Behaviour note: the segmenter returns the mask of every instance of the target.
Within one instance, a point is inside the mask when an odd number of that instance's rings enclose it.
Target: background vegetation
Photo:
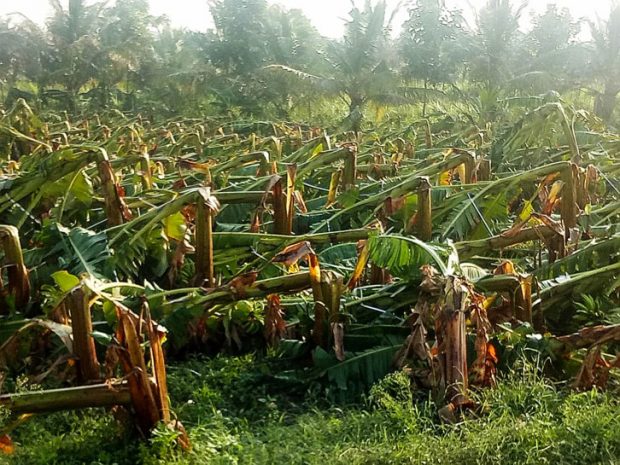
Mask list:
[[[342,39],[323,38],[302,13],[256,0],[210,0],[214,28],[205,33],[176,29],[149,13],[147,0],[52,2],[53,14],[42,27],[16,14],[0,19],[0,390],[0,462],[15,463],[568,463],[620,463],[620,174],[617,96],[620,91],[620,5],[614,4],[608,17],[592,23],[551,5],[524,31],[518,27],[524,6],[507,0],[488,0],[472,24],[438,0],[405,1],[406,20],[398,35],[392,32],[392,13],[382,1],[353,4]],[[32,394],[87,385],[116,389],[115,407],[35,415],[11,402]]]
[[[16,14],[2,18],[0,25],[0,91],[7,106],[22,96],[37,110],[64,110],[76,113],[113,109],[135,112],[162,119],[178,114],[209,114],[274,119],[338,122],[336,116],[361,114],[373,115],[368,106],[394,109],[393,104],[411,104],[402,111],[426,114],[428,102],[478,102],[480,115],[489,123],[503,116],[516,97],[539,95],[555,90],[610,123],[614,121],[620,69],[620,10],[614,5],[608,18],[593,21],[571,17],[570,12],[550,4],[544,13],[531,18],[529,31],[518,28],[524,5],[506,0],[489,1],[476,15],[475,24],[468,24],[459,10],[449,10],[438,0],[422,0],[404,3],[408,16],[399,35],[392,34],[392,14],[383,3],[362,3],[352,10],[342,39],[323,38],[302,12],[268,4],[265,0],[215,0],[209,3],[215,27],[204,34],[170,27],[164,18],[151,16],[146,0],[130,0],[116,3],[73,0],[65,3],[53,1],[54,13],[42,27]],[[298,71],[306,86],[274,70],[284,68]]]

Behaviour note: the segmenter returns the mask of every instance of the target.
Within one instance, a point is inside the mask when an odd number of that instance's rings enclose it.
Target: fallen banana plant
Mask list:
[[[105,372],[110,376],[103,381],[95,351],[90,312],[91,299],[86,286],[80,285],[68,293],[67,298],[72,324],[72,349],[78,361],[79,378],[84,386],[61,389],[4,395],[0,395],[0,406],[6,407],[12,415],[26,415],[73,409],[121,406],[131,411],[140,430],[146,436],[161,422],[178,431],[178,442],[184,448],[190,448],[189,440],[181,423],[171,418],[167,386],[165,361],[162,346],[166,331],[151,319],[148,303],[144,298],[141,316],[137,315],[120,303],[112,303],[116,311],[117,327],[114,339],[106,351]],[[114,378],[118,365],[121,369],[122,378]],[[147,357],[143,348],[145,342],[149,349]]]
[[[29,373],[40,380],[64,370],[64,381],[81,383],[70,390],[7,395],[1,401],[19,415],[68,408],[119,405],[131,411],[145,435],[160,423],[172,424],[164,359],[164,330],[154,320],[167,326],[167,358],[197,350],[210,353],[263,350],[267,345],[310,379],[320,380],[336,398],[351,401],[396,366],[406,366],[416,388],[432,390],[446,420],[457,421],[459,411],[472,407],[472,390],[493,386],[506,354],[501,342],[535,330],[550,348],[556,372],[568,378],[562,361],[578,360],[583,368],[574,385],[581,389],[606,386],[616,375],[614,309],[618,307],[619,261],[617,225],[620,190],[616,135],[601,132],[593,120],[558,102],[548,102],[500,125],[480,125],[476,118],[439,113],[408,124],[389,116],[372,131],[338,132],[293,123],[181,118],[163,124],[121,114],[74,118],[59,115],[42,124],[23,101],[0,117],[1,150],[11,148],[0,160],[0,222],[11,226],[1,227],[0,355],[19,357],[16,346],[48,360]],[[44,341],[57,350],[52,358],[25,339]],[[9,377],[22,366],[1,360]]]

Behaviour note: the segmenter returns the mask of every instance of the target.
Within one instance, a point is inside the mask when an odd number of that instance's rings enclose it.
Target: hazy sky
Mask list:
[[[271,3],[279,3],[288,8],[301,8],[322,34],[332,37],[337,37],[342,34],[343,20],[350,8],[350,0],[270,0]],[[159,15],[167,15],[174,26],[180,26],[197,30],[205,30],[210,26],[211,22],[206,0],[150,0],[152,13]],[[37,22],[42,23],[51,10],[48,0],[0,0],[0,15],[16,11],[20,12]],[[562,7],[568,7],[576,18],[586,16],[592,18],[597,14],[604,18],[609,10],[612,0],[557,0],[549,2]],[[487,0],[446,0],[449,6],[455,6],[467,12],[471,11],[471,7],[479,8]],[[544,10],[547,0],[529,0],[529,10],[538,11]],[[395,7],[401,0],[388,0],[389,5]],[[527,27],[529,14],[525,14],[522,26]]]

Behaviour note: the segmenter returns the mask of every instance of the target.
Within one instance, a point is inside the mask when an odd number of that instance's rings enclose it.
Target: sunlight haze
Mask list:
[[[338,37],[342,34],[344,21],[351,6],[350,0],[277,0],[269,3],[282,5],[290,9],[294,8],[301,9],[323,35],[330,37]],[[173,26],[186,28],[199,31],[204,31],[213,25],[206,0],[150,0],[151,10],[154,15],[166,15],[170,20]],[[37,23],[43,24],[45,19],[52,11],[47,0],[22,0],[18,2],[11,0],[0,0],[0,15],[16,12],[22,13]],[[550,3],[554,3],[560,7],[566,7],[570,9],[572,16],[576,19],[583,17],[594,19],[598,16],[605,17],[612,2],[608,0],[558,0]],[[472,7],[479,10],[487,0],[447,0],[447,6],[463,9],[469,22],[473,23]],[[539,12],[544,10],[548,1],[530,1],[527,12]],[[387,0],[389,7],[393,9],[400,3],[406,3],[399,0]],[[526,11],[522,18],[522,27],[527,28],[529,20],[529,15]],[[394,27],[398,28],[399,16]],[[516,5],[520,2],[512,2]]]

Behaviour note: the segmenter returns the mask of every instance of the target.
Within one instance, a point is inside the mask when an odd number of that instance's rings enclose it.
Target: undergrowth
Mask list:
[[[188,431],[192,444],[191,452],[181,452],[175,446],[175,433],[162,425],[147,442],[139,441],[138,434],[100,409],[35,417],[14,431],[12,437],[17,446],[15,455],[0,457],[0,463],[15,464],[203,464],[451,464],[620,464],[620,401],[616,393],[574,392],[545,378],[534,364],[523,363],[501,378],[497,387],[475,394],[480,409],[455,425],[441,425],[433,402],[423,394],[411,391],[407,375],[401,372],[389,375],[373,387],[364,400],[355,404],[335,406],[329,405],[316,387],[285,385],[271,377],[263,362],[251,356],[234,358],[220,357],[210,360],[193,360],[170,367],[171,398],[176,413]]]

